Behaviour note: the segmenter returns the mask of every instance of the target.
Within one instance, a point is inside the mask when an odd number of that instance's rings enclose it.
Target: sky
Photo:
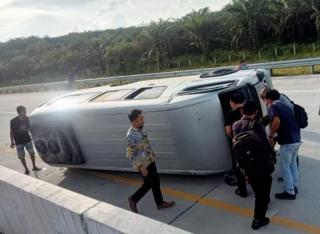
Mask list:
[[[42,37],[45,36],[55,37],[67,34],[71,32],[79,32],[110,29],[133,26],[145,25],[152,21],[156,21],[160,19],[174,18],[178,18],[194,10],[198,10],[205,7],[209,7],[211,11],[218,11],[231,0],[160,0],[156,1],[150,0],[0,0],[0,41],[4,42],[8,40],[21,37],[36,36]]]

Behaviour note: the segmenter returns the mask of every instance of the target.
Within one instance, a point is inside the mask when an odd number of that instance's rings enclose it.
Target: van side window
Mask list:
[[[52,102],[48,103],[48,105],[53,106],[65,105],[70,104],[75,104],[79,103],[84,102],[98,94],[99,93],[84,93],[82,94],[77,94],[64,96],[55,100]]]
[[[162,86],[158,87],[148,87],[139,89],[127,97],[126,99],[138,100],[149,99],[154,99],[160,97],[160,96],[167,87],[165,86]]]
[[[108,91],[98,96],[91,100],[91,102],[98,102],[113,101],[117,101],[121,100],[127,95],[134,90],[130,89],[126,89],[124,90],[116,90]]]

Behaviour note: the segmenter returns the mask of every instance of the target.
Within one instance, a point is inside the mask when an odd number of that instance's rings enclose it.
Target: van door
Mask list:
[[[235,93],[240,93],[244,96],[246,100],[252,100],[259,104],[259,111],[258,115],[261,116],[265,111],[265,106],[262,106],[261,102],[255,87],[251,84],[244,84],[246,85],[237,86],[230,88],[224,90],[219,93],[219,97],[223,112],[224,117],[225,119],[228,113],[231,109],[230,104],[230,100],[231,96]]]

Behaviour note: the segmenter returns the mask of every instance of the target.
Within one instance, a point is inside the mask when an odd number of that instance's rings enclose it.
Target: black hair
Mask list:
[[[19,107],[18,105],[16,109],[18,114],[21,113],[21,112],[26,110],[26,108],[24,106],[20,105]]]
[[[242,108],[242,111],[244,115],[252,115],[258,110],[258,106],[256,102],[251,100],[248,100],[244,105]]]
[[[280,94],[276,89],[272,89],[266,93],[265,97],[266,99],[270,99],[274,101],[279,99],[280,98]]]
[[[244,95],[243,97],[242,93],[235,93],[231,96],[230,101],[231,101],[237,104],[242,104],[245,100]]]
[[[131,110],[131,111],[128,115],[128,117],[130,121],[131,122],[132,122],[137,119],[137,118],[142,112],[143,111],[136,109],[135,109]]]
[[[244,60],[240,60],[240,63],[244,63],[247,62],[243,59]]]

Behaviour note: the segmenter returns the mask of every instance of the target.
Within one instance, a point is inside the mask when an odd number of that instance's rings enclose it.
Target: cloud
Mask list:
[[[120,27],[127,27],[131,26],[144,25],[152,21],[158,21],[159,19],[178,18],[183,16],[193,10],[197,10],[201,8],[208,7],[212,10],[218,10],[231,0],[163,0],[159,1],[141,0],[40,0],[0,0],[0,41],[5,41],[11,38],[32,36],[31,35],[41,36],[45,35],[54,36],[64,35],[70,32],[79,32],[91,30],[102,30]]]
[[[59,8],[68,7],[72,7],[72,8],[92,2],[91,0],[40,0],[42,1],[36,0],[4,0],[8,3],[6,4],[2,4],[2,7],[9,8],[23,8],[44,9],[50,9],[55,8],[55,9]]]

